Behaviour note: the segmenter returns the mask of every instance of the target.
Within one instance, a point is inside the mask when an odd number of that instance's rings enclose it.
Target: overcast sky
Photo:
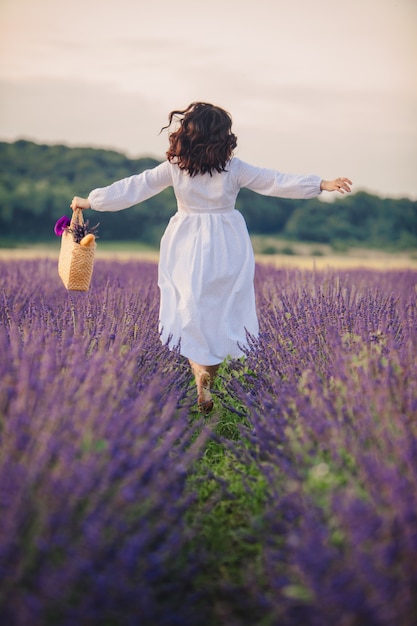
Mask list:
[[[167,144],[167,133],[158,134],[170,110],[185,107],[192,101],[203,100],[222,106],[231,112],[239,144],[235,154],[252,163],[293,173],[316,173],[325,178],[349,176],[358,188],[386,196],[417,196],[417,0],[211,0],[207,2],[187,0],[0,0],[0,139],[10,141],[24,137],[38,142],[113,148],[134,157],[151,156],[163,160]]]

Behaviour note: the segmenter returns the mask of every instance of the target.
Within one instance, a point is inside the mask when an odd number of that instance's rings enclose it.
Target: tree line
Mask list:
[[[129,158],[118,151],[60,145],[46,145],[24,140],[13,142],[0,142],[0,245],[4,246],[30,242],[48,242],[54,237],[53,228],[56,220],[63,215],[71,215],[69,204],[74,195],[86,196],[93,189],[156,166],[158,161],[151,158]],[[358,245],[402,250],[417,247],[417,202],[406,198],[383,198],[361,191],[330,202],[325,202],[319,198],[308,200],[293,200],[265,197],[242,188],[238,196],[236,207],[244,216],[251,234],[277,235],[288,240],[324,243],[348,246]],[[169,219],[176,212],[176,202],[172,189],[167,189],[157,196],[118,214],[87,213],[92,226],[100,221],[100,237],[104,240],[134,240],[157,246]]]

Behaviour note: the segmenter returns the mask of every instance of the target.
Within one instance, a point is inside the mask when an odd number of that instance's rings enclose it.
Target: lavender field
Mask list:
[[[203,420],[197,411],[195,387],[185,360],[159,342],[157,272],[155,263],[97,261],[90,293],[67,292],[59,281],[55,260],[0,261],[1,308],[0,317],[0,624],[11,626],[413,626],[417,613],[417,271],[314,271],[257,267],[256,282],[261,332],[244,359],[222,365],[215,393],[215,411]]]

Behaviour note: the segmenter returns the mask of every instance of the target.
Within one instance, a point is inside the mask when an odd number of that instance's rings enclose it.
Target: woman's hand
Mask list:
[[[77,208],[83,210],[91,208],[91,207],[90,203],[88,199],[75,196],[72,201],[70,205],[70,206],[74,212]]]
[[[342,194],[346,192],[351,192],[350,185],[353,185],[352,181],[344,177],[340,177],[332,181],[328,181],[322,180],[320,185],[320,189],[331,192],[333,191],[337,191]]]

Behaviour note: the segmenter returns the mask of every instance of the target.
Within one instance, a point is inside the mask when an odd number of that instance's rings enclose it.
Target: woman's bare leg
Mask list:
[[[201,411],[207,413],[211,411],[213,407],[213,402],[210,390],[212,386],[219,368],[220,364],[210,366],[198,364],[190,360],[190,365],[196,381],[198,397],[198,404]]]

